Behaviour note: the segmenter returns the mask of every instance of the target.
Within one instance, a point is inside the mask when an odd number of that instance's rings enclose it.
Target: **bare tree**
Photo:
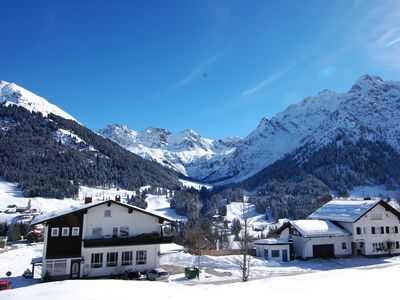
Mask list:
[[[253,244],[254,238],[250,232],[251,224],[249,207],[248,203],[245,203],[243,199],[241,209],[241,216],[243,221],[242,225],[242,229],[238,236],[237,243],[239,247],[240,251],[240,255],[236,256],[235,262],[241,273],[242,278],[242,282],[247,282],[249,277],[251,268],[254,264],[254,260],[251,254],[251,249]]]

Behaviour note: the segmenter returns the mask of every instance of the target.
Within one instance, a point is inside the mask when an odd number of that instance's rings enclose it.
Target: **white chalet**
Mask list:
[[[172,236],[166,236],[163,231],[163,223],[171,220],[139,208],[116,201],[110,200],[102,202],[91,203],[70,208],[35,217],[30,225],[45,224],[44,245],[42,264],[42,278],[48,280],[83,278],[90,277],[99,277],[122,274],[125,270],[142,272],[159,267],[159,258],[160,244],[172,242]]]
[[[358,254],[370,256],[375,255],[383,255],[400,254],[400,236],[399,232],[400,220],[400,212],[395,209],[383,200],[334,200],[327,203],[309,216],[309,219],[315,219],[329,221],[333,222],[351,234],[351,244],[352,254],[356,255]]]

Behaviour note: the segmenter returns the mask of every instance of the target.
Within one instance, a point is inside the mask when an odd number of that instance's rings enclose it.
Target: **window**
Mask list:
[[[46,272],[50,275],[55,276],[59,275],[63,275],[67,274],[67,260],[49,260],[47,261],[46,262]]]
[[[91,268],[101,268],[103,264],[103,253],[93,253],[91,256]]]
[[[384,226],[380,227],[380,234],[384,234],[384,227],[382,227]]]
[[[269,258],[268,249],[264,249],[264,258],[267,259]]]
[[[389,234],[390,233],[390,229],[389,226],[386,226],[386,234]]]
[[[371,213],[371,220],[382,220],[382,217],[381,213]]]
[[[59,235],[59,228],[57,227],[53,227],[55,228],[51,228],[51,236],[54,237],[58,237]]]
[[[371,227],[371,230],[372,234],[375,234],[375,227]]]
[[[131,251],[125,251],[123,252],[122,253],[122,263],[121,263],[123,266],[132,265],[133,257],[133,252]]]
[[[344,242],[342,242],[342,249],[345,250],[347,249],[347,244]]]
[[[102,228],[93,228],[92,233],[93,238],[101,238],[102,236]]]
[[[357,235],[361,235],[361,228],[360,227],[356,227],[356,229]]]
[[[107,256],[106,265],[108,267],[112,267],[117,266],[118,256],[118,252],[109,252],[108,254],[107,252]]]
[[[104,217],[111,217],[111,210],[105,210],[104,213]]]
[[[399,249],[400,248],[400,244],[399,241],[396,241],[396,248]]]
[[[398,226],[395,226],[394,229],[394,231],[397,235],[398,231]]]
[[[118,227],[113,227],[113,232],[112,236],[115,237],[119,236],[118,235]]]
[[[147,258],[147,251],[145,250],[138,250],[140,251],[136,251],[136,263],[137,265],[141,265],[146,264]]]
[[[280,257],[280,250],[271,250],[271,257]]]
[[[62,227],[61,235],[64,236],[69,236],[69,227]]]
[[[129,227],[120,227],[119,235],[122,237],[128,237],[129,235]]]
[[[72,234],[70,235],[75,236],[79,236],[79,232],[80,230],[79,229],[81,228],[77,227],[72,227]]]

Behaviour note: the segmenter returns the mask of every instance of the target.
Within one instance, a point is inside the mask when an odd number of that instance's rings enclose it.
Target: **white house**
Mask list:
[[[321,220],[296,220],[290,222],[291,227],[290,231],[294,246],[296,257],[300,257],[304,259],[311,258],[341,257],[351,255],[351,242],[352,240],[351,233],[329,221]]]
[[[266,239],[261,239],[254,242],[254,246],[256,247],[256,256],[263,257],[268,260],[273,261],[279,261],[286,262],[290,261],[291,256],[290,253],[290,248],[293,243],[286,239],[274,238],[270,238]]]
[[[42,262],[42,279],[58,279],[94,277],[98,277],[121,274],[126,270],[138,271],[142,272],[159,267],[159,256],[160,244],[172,242],[172,236],[166,236],[163,231],[163,223],[171,220],[136,207],[122,203],[118,201],[109,200],[104,202],[91,203],[35,217],[32,221],[31,225],[40,224],[45,224],[44,246]]]
[[[400,254],[400,236],[399,232],[400,220],[400,212],[395,209],[383,200],[334,200],[327,203],[308,217],[312,219],[329,220],[347,230],[351,235],[351,244],[352,254],[373,255],[381,255]]]

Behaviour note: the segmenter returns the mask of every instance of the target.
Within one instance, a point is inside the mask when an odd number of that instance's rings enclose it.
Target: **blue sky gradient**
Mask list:
[[[269,118],[291,105],[326,88],[342,92],[347,91],[358,77],[366,73],[378,75],[388,80],[400,80],[400,1],[293,1],[88,1],[6,1],[0,0],[1,15],[0,66],[0,79],[16,83],[46,98],[69,113],[90,128],[96,130],[110,123],[121,123],[139,131],[149,126],[162,127],[174,132],[190,128],[207,137],[245,136],[256,127],[263,115]]]

